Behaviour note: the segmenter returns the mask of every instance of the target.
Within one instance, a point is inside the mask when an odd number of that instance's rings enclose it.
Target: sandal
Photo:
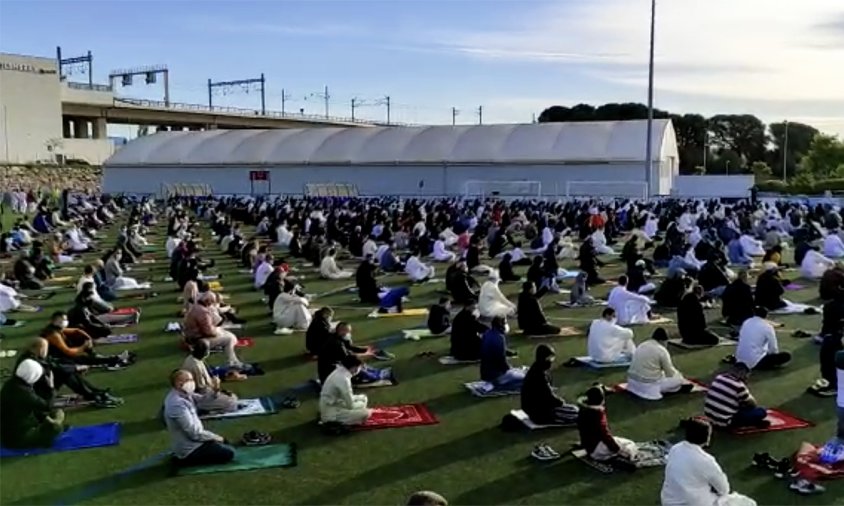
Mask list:
[[[248,376],[238,371],[234,370],[231,370],[226,373],[225,377],[225,381],[245,381],[248,377]]]

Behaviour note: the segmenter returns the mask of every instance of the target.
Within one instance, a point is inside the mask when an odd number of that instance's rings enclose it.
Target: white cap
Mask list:
[[[44,372],[43,367],[36,361],[32,359],[24,359],[19,365],[15,373],[17,377],[25,381],[27,384],[32,385],[41,378]]]

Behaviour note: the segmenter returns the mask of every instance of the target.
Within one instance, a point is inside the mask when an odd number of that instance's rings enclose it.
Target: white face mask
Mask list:
[[[65,319],[65,320],[60,321],[58,325],[61,329],[65,329],[67,328],[69,324],[68,320]]]
[[[195,381],[191,380],[184,383],[183,384],[181,388],[182,391],[188,394],[192,394],[194,393],[196,388],[196,384]]]
[[[480,311],[478,310],[474,310],[473,312],[472,310],[472,314],[475,318],[479,318],[480,316]]]

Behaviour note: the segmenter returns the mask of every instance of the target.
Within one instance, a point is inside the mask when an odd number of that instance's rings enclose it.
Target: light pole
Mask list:
[[[726,175],[729,175],[730,160],[726,160]]]
[[[784,131],[783,154],[783,182],[787,184],[787,160],[788,138],[788,120],[784,120]]]
[[[651,0],[651,14],[650,37],[649,62],[648,101],[647,135],[646,140],[646,193],[646,197],[649,198],[651,194],[651,186],[653,158],[652,148],[653,106],[654,82],[654,60],[655,38],[655,30],[656,0]]]

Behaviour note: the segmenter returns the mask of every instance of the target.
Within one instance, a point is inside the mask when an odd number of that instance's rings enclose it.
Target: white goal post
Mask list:
[[[647,199],[648,195],[647,188],[647,183],[642,181],[566,181],[566,198],[622,198]]]
[[[484,198],[488,197],[517,198],[532,198],[541,197],[541,181],[504,181],[482,180],[471,180],[464,183],[464,196],[467,198]]]

